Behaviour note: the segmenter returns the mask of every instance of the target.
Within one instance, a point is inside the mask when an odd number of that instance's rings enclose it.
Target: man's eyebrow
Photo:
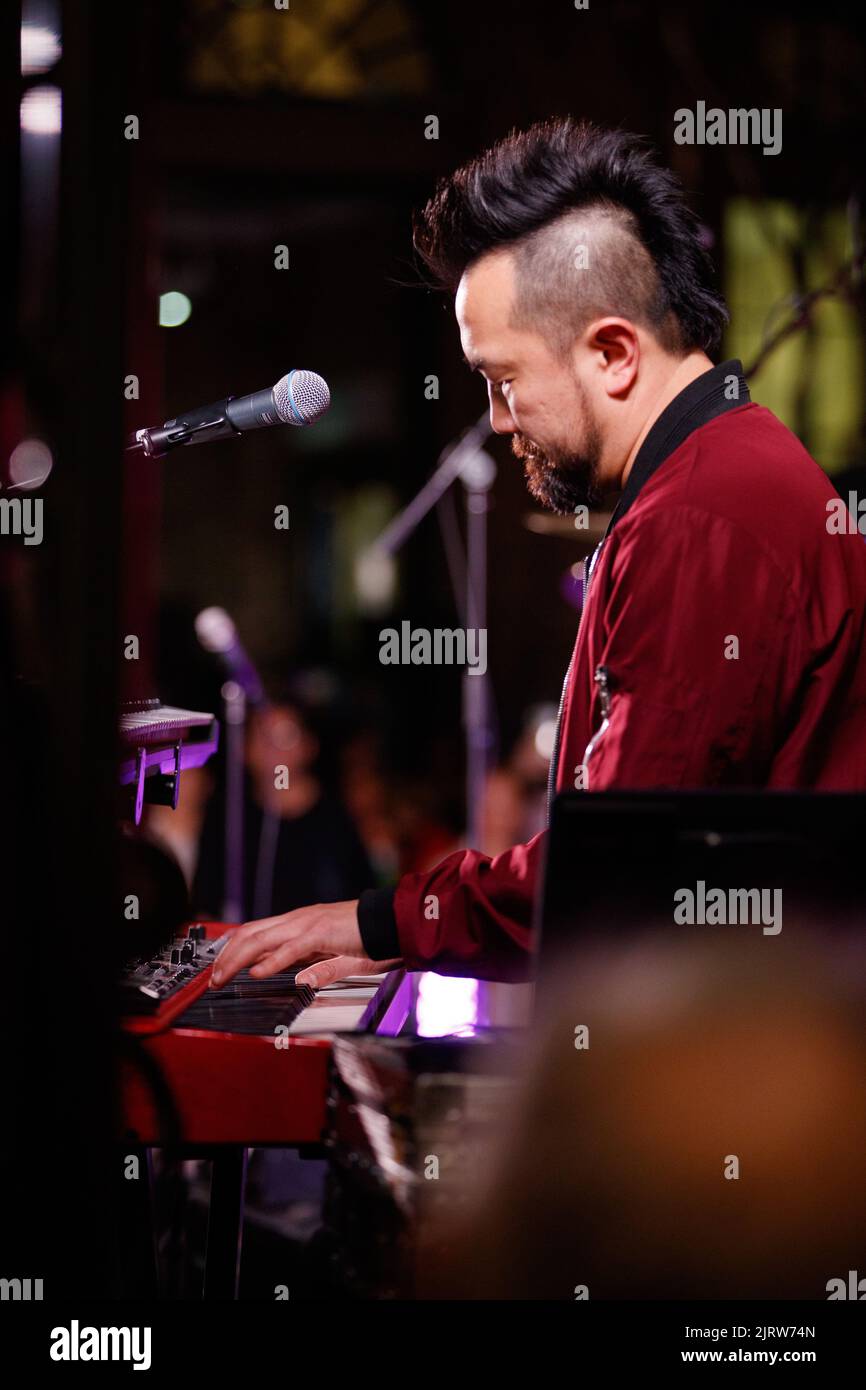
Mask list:
[[[509,369],[510,364],[506,363],[498,363],[486,362],[483,358],[475,359],[468,358],[463,353],[463,362],[469,367],[471,371],[491,371],[495,372]]]

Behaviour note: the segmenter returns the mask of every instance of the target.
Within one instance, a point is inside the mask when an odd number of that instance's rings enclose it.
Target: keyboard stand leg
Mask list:
[[[204,1300],[236,1300],[238,1295],[248,1152],[245,1147],[226,1145],[213,1151],[203,1295]]]
[[[118,1155],[120,1178],[119,1196],[121,1219],[121,1259],[123,1270],[124,1297],[130,1299],[156,1300],[159,1296],[159,1272],[154,1215],[154,1204],[152,1154],[150,1148],[128,1143]],[[128,1170],[133,1158],[137,1164],[136,1176],[131,1176]]]

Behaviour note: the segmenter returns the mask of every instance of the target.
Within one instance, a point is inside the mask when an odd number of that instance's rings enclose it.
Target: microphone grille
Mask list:
[[[295,369],[279,380],[273,389],[274,400],[278,414],[283,422],[299,426],[314,424],[330,407],[330,392],[326,381],[317,373],[301,369]]]

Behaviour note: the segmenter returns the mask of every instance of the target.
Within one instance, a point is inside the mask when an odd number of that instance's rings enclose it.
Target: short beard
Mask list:
[[[512,436],[512,451],[524,464],[524,475],[530,495],[545,507],[561,515],[573,514],[578,506],[597,506],[604,496],[600,481],[599,470],[602,448],[601,434],[595,421],[591,420],[586,424],[584,441],[580,452],[552,447],[545,450],[519,433]]]

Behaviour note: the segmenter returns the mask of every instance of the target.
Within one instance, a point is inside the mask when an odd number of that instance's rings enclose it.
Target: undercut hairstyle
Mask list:
[[[453,294],[465,270],[487,253],[507,249],[515,256],[516,288],[512,325],[541,332],[561,357],[588,323],[606,314],[627,318],[651,331],[664,350],[680,357],[695,349],[717,357],[729,312],[713,281],[713,267],[701,239],[700,226],[674,173],[657,163],[644,137],[566,118],[538,122],[522,132],[515,131],[438,184],[433,196],[414,219],[414,246],[437,284]]]

